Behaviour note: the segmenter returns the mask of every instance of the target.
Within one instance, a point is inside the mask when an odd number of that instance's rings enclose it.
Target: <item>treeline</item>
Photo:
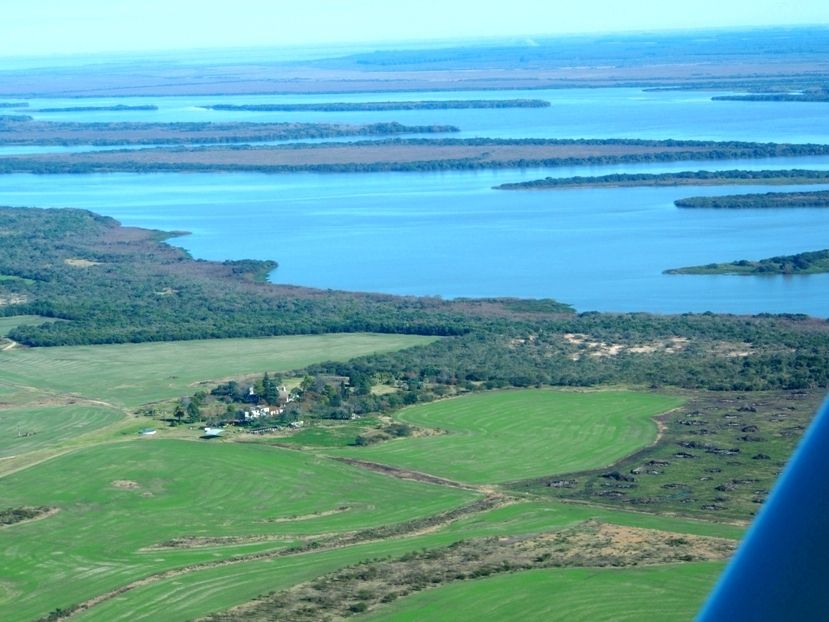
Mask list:
[[[657,388],[665,386],[722,391],[794,390],[829,386],[829,328],[828,323],[795,316],[760,316],[752,318],[707,314],[666,317],[643,314],[608,314],[591,313],[543,319],[530,324],[514,322],[494,330],[485,328],[402,351],[361,357],[350,361],[323,363],[287,374],[303,380],[294,393],[297,397],[274,419],[279,423],[309,418],[340,419],[392,412],[400,407],[465,393],[496,389],[544,386],[595,386],[619,384]],[[214,389],[213,396],[232,404],[261,400],[266,392],[258,382],[251,393],[243,383],[231,381]],[[589,351],[566,337],[575,334],[621,347],[614,356]],[[678,350],[654,347],[655,343],[681,339],[686,345]],[[735,356],[724,348],[726,342],[749,351],[745,356]],[[377,394],[370,389],[378,383],[387,388]]]
[[[829,102],[829,91],[823,89],[818,90],[808,91],[797,93],[759,93],[736,95],[725,95],[711,97],[712,101],[743,101],[766,102]]]
[[[0,208],[0,229],[4,234],[0,252],[0,275],[19,277],[0,281],[0,298],[14,298],[22,302],[0,305],[0,316],[32,314],[72,321],[17,327],[8,336],[29,346],[47,346],[346,332],[369,332],[444,335],[460,335],[478,326],[505,321],[502,316],[532,316],[533,310],[510,311],[494,301],[486,303],[448,302],[437,299],[322,291],[262,282],[277,263],[250,260],[219,262],[193,260],[184,250],[161,243],[168,233],[121,228],[115,220],[75,209]],[[567,312],[570,307],[557,305],[556,312]]]
[[[775,257],[754,261],[745,259],[726,263],[713,263],[702,266],[697,266],[673,269],[665,271],[666,274],[682,274],[701,275],[724,274],[742,275],[801,274],[813,274],[829,272],[829,250],[819,250],[792,255]]]
[[[631,186],[673,186],[696,185],[713,185],[726,182],[730,184],[752,184],[758,182],[774,184],[808,184],[829,182],[829,171],[796,169],[782,170],[767,170],[755,171],[734,169],[715,171],[687,171],[668,173],[627,173],[598,176],[548,177],[541,179],[499,185],[493,188],[503,190],[529,190],[566,187]]]
[[[677,200],[673,202],[677,207],[684,208],[742,209],[773,208],[818,208],[829,207],[829,191],[812,191],[810,192],[777,192],[731,195],[690,197]]]
[[[330,112],[353,111],[383,111],[416,110],[469,109],[516,108],[531,108],[550,107],[550,102],[537,99],[510,99],[508,100],[429,100],[407,101],[359,102],[344,102],[289,104],[219,104],[203,106],[203,108],[224,111],[326,111]]]
[[[219,144],[289,140],[332,138],[351,136],[392,136],[400,134],[424,134],[458,132],[458,127],[445,125],[407,126],[394,121],[362,125],[311,123],[204,123],[194,122],[172,123],[112,122],[94,122],[90,123],[33,121],[32,117],[21,115],[0,115],[0,145],[73,145],[86,144],[102,146],[167,144],[173,145],[202,144]]]
[[[36,156],[13,156],[0,158],[0,173],[67,174],[122,172],[146,173],[155,172],[250,172],[273,173],[313,172],[324,173],[377,172],[415,172],[550,167],[649,162],[663,162],[705,159],[712,160],[829,155],[829,145],[806,145],[738,143],[716,143],[716,147],[706,151],[699,150],[634,153],[618,155],[564,156],[545,158],[520,158],[499,160],[479,157],[450,158],[413,161],[390,161],[327,163],[283,164],[223,162],[167,162],[136,159],[135,151],[123,151],[124,160],[111,160],[113,152],[107,152],[106,160],[95,160],[95,152],[80,154],[86,161],[81,161],[72,154],[43,154]],[[485,146],[488,142],[449,142],[447,138],[432,141],[415,139],[353,143],[348,146],[355,149],[355,160],[359,155],[358,149],[362,145],[399,145],[432,143],[436,145],[457,144],[472,144]],[[521,142],[494,141],[490,144],[521,144]],[[324,145],[303,145],[295,148],[322,148]],[[141,151],[141,157],[146,159],[148,151]],[[525,144],[544,144],[538,141]]]
[[[63,107],[55,107],[32,109],[35,112],[49,113],[58,112],[83,112],[106,111],[154,111],[158,110],[158,106],[154,105],[128,105],[118,104],[120,105],[100,106],[85,106]]]
[[[78,209],[0,208],[0,229],[4,233],[0,253],[0,275],[21,277],[0,281],[0,297],[17,296],[22,302],[0,306],[0,316],[34,314],[71,321],[17,327],[8,336],[26,345],[45,346],[364,331],[442,335],[450,338],[403,351],[308,367],[301,375],[348,377],[350,387],[363,387],[354,397],[362,400],[359,409],[384,409],[464,391],[511,387],[619,384],[735,390],[790,389],[829,386],[829,323],[803,316],[738,316],[706,314],[671,315],[576,313],[557,302],[502,299],[444,301],[439,299],[324,291],[260,282],[274,264],[254,261],[216,262],[192,260],[185,251],[162,243],[168,233],[120,227],[116,221]],[[375,396],[365,390],[368,379],[400,388],[391,396]],[[328,397],[325,409],[342,407]]]

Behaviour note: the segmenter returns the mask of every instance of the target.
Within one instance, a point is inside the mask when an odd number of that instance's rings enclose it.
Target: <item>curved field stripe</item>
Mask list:
[[[395,557],[413,551],[447,546],[460,540],[479,537],[511,536],[543,532],[589,519],[597,519],[617,524],[726,537],[739,537],[742,532],[739,528],[711,523],[553,502],[537,503],[524,502],[501,507],[460,519],[432,533],[418,536],[393,539],[289,557],[252,561],[236,565],[199,570],[145,586],[98,605],[79,616],[77,620],[103,622],[145,620],[154,621],[192,619],[241,604],[261,594],[284,589],[365,559],[384,556]]]
[[[272,542],[271,549],[289,546],[291,536],[329,534],[399,523],[445,511],[475,500],[476,493],[410,481],[402,481],[302,452],[241,444],[147,439],[99,446],[72,452],[2,479],[4,506],[41,505],[61,509],[56,515],[0,531],[0,565],[3,569],[3,584],[17,597],[0,598],[0,620],[31,620],[59,607],[67,607],[159,571],[227,557],[239,552],[239,547],[162,550],[146,548],[181,537],[284,536],[289,540]]]
[[[76,404],[71,405],[23,408],[0,410],[0,457],[16,455],[43,448],[103,427],[120,419],[124,416],[122,412],[102,406]]]
[[[657,436],[657,426],[652,417],[682,404],[681,398],[627,391],[580,392],[545,390],[522,390],[479,394],[410,407],[397,414],[400,420],[422,426],[446,430],[447,434],[398,440],[375,446],[331,451],[331,455],[345,456],[397,466],[469,483],[494,483],[600,467],[611,463],[653,442]]]
[[[503,575],[481,580],[460,582],[418,593],[368,615],[353,618],[362,622],[413,622],[422,620],[454,622],[477,622],[481,620],[540,622],[648,622],[685,622],[693,618],[725,565],[721,561],[625,569],[593,569],[583,568],[536,570]]]

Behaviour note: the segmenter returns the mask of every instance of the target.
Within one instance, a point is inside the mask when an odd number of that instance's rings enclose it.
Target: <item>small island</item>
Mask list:
[[[737,95],[725,95],[711,97],[712,101],[742,101],[765,102],[829,102],[829,91],[823,88],[817,88],[796,92],[771,92],[753,93]]]
[[[761,183],[768,185],[783,185],[829,183],[829,171],[794,169],[787,170],[763,170],[755,171],[749,170],[687,171],[664,173],[613,174],[600,176],[550,177],[530,181],[502,184],[493,188],[499,190],[546,190],[566,188],[621,187],[647,186],[736,185],[747,185]]]
[[[806,208],[822,208],[829,207],[829,191],[814,191],[810,192],[777,192],[731,195],[690,197],[674,201],[675,206],[682,208],[739,209]]]
[[[430,100],[408,101],[356,102],[343,102],[292,104],[221,104],[202,106],[207,109],[225,111],[244,111],[265,112],[278,111],[283,112],[306,111],[343,112],[358,111],[383,111],[416,110],[517,108],[533,108],[550,107],[550,102],[537,99],[512,99],[508,100]]]
[[[665,270],[664,274],[721,275],[770,275],[781,274],[785,275],[800,274],[816,274],[829,272],[829,249],[819,250],[820,251],[805,252],[794,255],[773,257],[756,261],[742,260],[726,263],[713,263],[702,266],[695,266]]]

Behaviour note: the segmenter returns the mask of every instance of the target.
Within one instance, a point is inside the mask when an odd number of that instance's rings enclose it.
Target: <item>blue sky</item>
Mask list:
[[[668,0],[506,0],[238,0],[219,2],[208,0],[26,0],[5,2],[0,21],[0,57],[216,47],[283,46],[509,36],[743,26],[806,24],[829,24],[829,0],[696,0],[675,3]]]

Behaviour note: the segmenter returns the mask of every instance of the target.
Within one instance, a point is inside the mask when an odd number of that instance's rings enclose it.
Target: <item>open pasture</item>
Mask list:
[[[446,434],[397,440],[370,447],[336,450],[332,454],[376,462],[424,472],[459,481],[475,483],[498,483],[546,474],[563,473],[607,465],[653,442],[657,436],[657,426],[652,417],[681,405],[681,398],[626,391],[579,392],[544,390],[518,390],[473,395],[410,407],[398,413],[397,418],[407,423],[444,430]]]
[[[736,527],[677,518],[649,516],[644,514],[554,502],[522,502],[496,508],[462,518],[431,533],[391,539],[337,549],[266,560],[255,560],[234,565],[200,570],[140,587],[96,606],[79,616],[79,620],[101,622],[144,620],[157,621],[191,619],[238,605],[264,593],[285,589],[363,560],[385,556],[394,557],[426,548],[445,547],[464,539],[495,536],[501,537],[518,536],[568,527],[585,520],[596,519],[615,524],[693,534],[739,538],[743,530]],[[630,602],[630,610],[648,611],[648,593],[638,603]],[[707,588],[700,587],[700,599]],[[639,577],[632,577],[631,582],[639,581]]]
[[[400,481],[305,453],[273,448],[222,442],[197,442],[145,439],[78,450],[0,479],[4,506],[40,505],[59,509],[56,515],[0,530],[5,595],[0,595],[0,619],[27,620],[84,600],[154,572],[206,560],[222,559],[236,553],[267,548],[278,549],[301,539],[395,523],[445,511],[475,499],[475,493],[409,481]],[[178,548],[153,548],[179,538]],[[272,538],[263,546],[262,537]]]
[[[0,429],[3,433],[0,437],[0,457],[6,457],[45,448],[60,442],[66,441],[113,423],[123,417],[122,413],[112,408],[96,405],[75,404],[59,406],[14,408],[0,410]]]
[[[232,376],[298,368],[326,360],[343,360],[376,352],[385,352],[431,342],[435,338],[419,336],[354,333],[248,339],[236,339],[19,349],[0,353],[0,375],[5,383],[32,387],[55,393],[77,394],[127,407],[135,407],[144,403],[191,394],[197,389],[197,383]]]
[[[723,567],[722,562],[703,562],[689,564],[622,569],[577,568],[533,570],[472,581],[465,581],[418,593],[357,619],[374,622],[403,622],[425,620],[454,622],[488,620],[593,622],[688,621],[696,614]]]

